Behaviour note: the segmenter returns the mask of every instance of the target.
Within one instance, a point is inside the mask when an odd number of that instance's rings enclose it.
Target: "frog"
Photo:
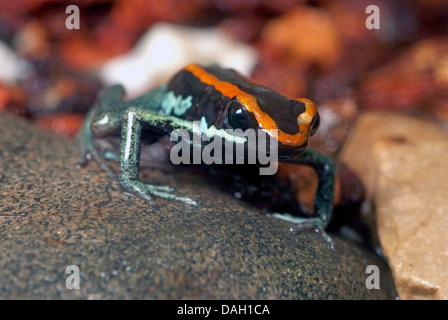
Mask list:
[[[200,121],[202,130],[211,130],[226,140],[234,142],[238,139],[229,129],[253,129],[267,132],[276,141],[278,161],[282,161],[309,166],[315,170],[319,180],[314,203],[314,213],[307,217],[300,217],[288,212],[272,212],[271,216],[292,222],[299,227],[313,227],[331,243],[331,239],[324,231],[330,220],[333,207],[335,176],[335,164],[334,160],[308,147],[308,139],[317,132],[320,124],[320,117],[314,102],[306,98],[290,99],[264,86],[258,84],[230,68],[223,68],[215,64],[207,66],[194,63],[190,63],[176,73],[168,80],[136,98],[125,100],[125,88],[120,84],[105,87],[99,94],[95,103],[88,113],[77,139],[81,155],[78,165],[82,168],[93,158],[113,178],[114,173],[107,164],[110,159],[119,163],[118,181],[121,188],[125,193],[140,197],[152,204],[155,197],[184,202],[188,205],[198,205],[196,200],[177,195],[172,187],[145,183],[139,180],[140,158],[142,139],[142,129],[148,130],[158,136],[169,136],[176,130],[183,130],[191,134],[194,121]],[[96,138],[105,138],[116,135],[121,137],[119,154],[100,150],[95,142]]]

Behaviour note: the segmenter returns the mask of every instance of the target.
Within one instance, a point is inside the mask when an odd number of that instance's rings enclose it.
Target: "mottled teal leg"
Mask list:
[[[327,227],[333,209],[334,189],[336,170],[336,166],[334,160],[312,149],[308,149],[298,158],[291,162],[307,165],[312,167],[317,173],[319,181],[315,199],[314,208],[315,213],[322,221],[322,227]]]
[[[87,163],[87,162],[91,160],[92,156],[92,152],[95,148],[93,139],[93,135],[90,129],[90,125],[92,121],[94,113],[94,107],[92,107],[87,114],[82,127],[80,131],[77,136],[76,140],[81,154],[80,158],[77,164],[80,167],[84,167]]]
[[[107,160],[120,161],[120,155],[111,151],[107,150],[103,152],[95,145],[94,138],[106,137],[114,134],[120,130],[122,117],[125,110],[131,105],[139,106],[139,108],[150,110],[158,110],[161,100],[167,85],[162,85],[135,99],[128,102],[123,101],[125,91],[122,85],[116,85],[105,88],[98,95],[97,101],[88,113],[82,129],[77,138],[78,143],[81,154],[81,158],[77,165],[83,168],[92,157],[110,177],[115,179],[116,175],[107,163]]]
[[[168,199],[173,199],[185,202],[189,204],[196,204],[196,202],[188,198],[175,196],[172,188],[165,186],[158,186],[144,183],[139,180],[140,151],[141,145],[141,130],[142,124],[155,127],[159,129],[164,128],[166,132],[170,132],[175,129],[191,129],[192,122],[187,121],[183,121],[173,117],[158,114],[158,113],[136,107],[131,107],[124,112],[122,123],[121,154],[119,180],[120,184],[124,191],[141,197],[152,203],[152,196],[156,196]]]
[[[327,226],[329,222],[333,208],[334,189],[335,177],[335,162],[331,159],[320,153],[311,149],[307,149],[300,157],[289,162],[311,166],[316,172],[318,176],[319,182],[314,204],[314,212],[317,217],[309,218],[301,218],[293,216],[289,214],[282,214],[276,213],[272,215],[275,217],[296,223],[299,226],[303,227],[312,226],[333,246],[334,246],[332,239],[326,234],[324,230]]]

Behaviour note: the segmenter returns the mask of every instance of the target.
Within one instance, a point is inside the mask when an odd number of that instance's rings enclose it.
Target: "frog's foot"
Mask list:
[[[86,151],[83,151],[76,165],[78,169],[86,167],[87,163],[92,159],[91,153]]]
[[[288,213],[273,213],[268,215],[270,216],[294,223],[297,227],[298,231],[305,230],[312,230],[319,234],[326,242],[330,244],[331,249],[334,250],[335,248],[335,244],[332,238],[326,233],[324,229],[325,223],[321,218],[306,218],[294,216]]]
[[[94,152],[95,148],[92,135],[86,130],[88,129],[83,128],[77,138],[77,143],[81,154],[80,158],[77,163],[77,168],[82,168],[86,166],[88,162],[92,159],[92,153]]]
[[[97,148],[92,140],[88,140],[81,144],[80,145],[81,155],[80,159],[77,163],[77,168],[82,168],[86,166],[89,161],[93,159],[95,161],[99,164],[101,169],[106,172],[109,177],[116,181],[117,175],[112,168],[108,165],[107,161],[110,160],[117,161],[119,158],[119,156],[112,152],[108,151],[103,152]]]
[[[120,184],[124,191],[125,192],[141,197],[147,200],[152,206],[153,202],[152,196],[154,196],[172,200],[172,199],[184,202],[193,205],[198,205],[195,201],[185,197],[179,197],[174,194],[174,188],[166,186],[158,186],[144,183],[138,180],[134,180],[125,182],[120,180]]]
[[[119,162],[120,160],[120,155],[114,152],[107,150],[103,153],[103,155],[104,159],[116,162]]]

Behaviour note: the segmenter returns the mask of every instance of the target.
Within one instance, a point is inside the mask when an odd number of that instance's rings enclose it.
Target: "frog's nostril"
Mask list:
[[[314,135],[317,131],[320,125],[320,117],[318,113],[317,113],[313,120],[313,122],[311,124],[310,131],[310,135]]]

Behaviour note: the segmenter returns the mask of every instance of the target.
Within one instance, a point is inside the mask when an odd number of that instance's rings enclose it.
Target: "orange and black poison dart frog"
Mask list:
[[[212,138],[218,136],[226,142],[244,145],[244,151],[249,149],[248,141],[236,133],[250,129],[268,133],[270,141],[276,141],[278,160],[311,166],[317,173],[319,181],[314,208],[315,213],[312,217],[300,218],[287,214],[274,214],[275,216],[301,224],[312,225],[322,230],[327,226],[332,211],[335,174],[335,164],[332,160],[314,150],[306,149],[309,137],[315,133],[319,126],[319,115],[313,102],[307,99],[291,100],[265,87],[258,85],[231,69],[224,69],[214,65],[207,67],[191,64],[178,72],[166,83],[131,101],[123,101],[124,89],[120,84],[105,89],[99,94],[98,101],[90,111],[78,139],[82,155],[81,166],[92,157],[107,170],[106,161],[112,158],[95,145],[94,139],[121,133],[120,155],[115,155],[120,164],[118,177],[120,185],[124,191],[151,201],[153,196],[183,201],[189,204],[196,205],[195,200],[175,195],[172,188],[143,183],[138,179],[142,128],[158,135],[170,135],[176,130],[183,130],[193,135],[195,121],[200,122],[200,129]],[[203,143],[201,147],[205,148],[208,143]]]

